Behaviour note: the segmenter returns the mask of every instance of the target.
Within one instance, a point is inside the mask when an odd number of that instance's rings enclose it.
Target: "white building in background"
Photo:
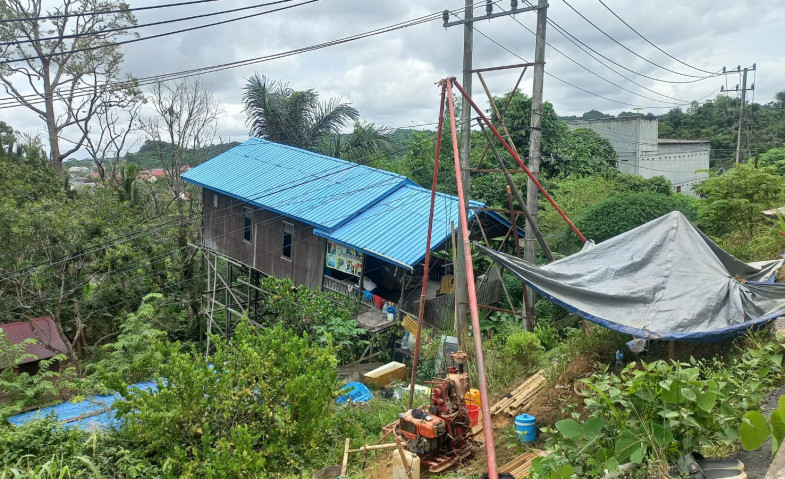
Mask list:
[[[571,129],[583,128],[592,130],[611,142],[618,155],[618,167],[622,172],[647,178],[663,176],[673,183],[674,191],[693,194],[692,187],[707,178],[709,173],[696,171],[709,169],[710,140],[696,140],[662,139],[658,138],[658,119],[641,116],[629,117],[589,120],[576,120],[568,122]]]

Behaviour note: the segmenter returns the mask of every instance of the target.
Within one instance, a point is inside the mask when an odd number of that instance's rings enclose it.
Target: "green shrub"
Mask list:
[[[157,366],[158,392],[128,392],[124,386],[117,389],[126,399],[116,406],[124,425],[117,433],[138,456],[170,469],[175,476],[208,477],[249,477],[277,473],[292,473],[318,444],[329,419],[330,406],[339,388],[336,373],[336,361],[331,349],[313,345],[307,336],[297,336],[281,326],[257,331],[244,321],[237,327],[230,344],[215,335],[212,339],[216,350],[209,359],[193,350],[182,352],[178,343],[155,342],[146,361]]]
[[[587,478],[604,477],[605,470],[616,471],[619,465],[628,462],[641,464],[634,477],[660,477],[669,462],[686,452],[731,445],[737,438],[742,416],[748,408],[758,406],[769,389],[783,380],[783,343],[764,343],[754,340],[752,346],[726,364],[710,363],[694,360],[684,363],[662,361],[630,363],[617,375],[605,370],[583,381],[588,388],[584,402],[590,418],[582,424],[577,421],[578,417],[557,422],[554,436],[545,441],[550,453],[547,458],[537,459],[533,465],[534,478],[562,478],[573,474]]]
[[[48,459],[57,454],[68,457],[85,454],[88,448],[86,442],[90,435],[77,429],[67,429],[55,419],[49,418],[33,419],[21,426],[0,426],[0,465],[7,467],[15,466],[24,456],[39,457]]]
[[[519,365],[528,368],[535,368],[539,363],[542,351],[542,347],[536,334],[526,331],[519,331],[512,334],[506,338],[504,349],[505,356]]]
[[[673,211],[680,211],[689,219],[693,221],[696,217],[696,199],[682,195],[666,195],[649,192],[630,192],[615,195],[600,201],[587,208],[579,214],[575,220],[575,224],[587,238],[600,242],[620,234]]]

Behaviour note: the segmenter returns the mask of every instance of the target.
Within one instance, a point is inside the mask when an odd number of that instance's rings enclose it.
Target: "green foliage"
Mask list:
[[[538,366],[542,351],[542,347],[537,334],[527,331],[519,331],[507,336],[504,347],[504,353],[512,362],[520,367],[532,370]]]
[[[561,141],[556,146],[553,156],[546,158],[542,165],[542,170],[550,178],[558,177],[609,176],[617,174],[617,154],[610,141],[592,130],[586,129],[576,129],[562,136]]]
[[[76,373],[75,368],[65,368],[61,371],[57,366],[66,359],[62,353],[38,362],[38,370],[31,374],[27,372],[16,372],[15,368],[25,362],[37,356],[25,353],[26,346],[37,343],[35,339],[28,339],[18,344],[14,344],[9,341],[4,333],[0,330],[0,399],[0,420],[21,412],[30,406],[53,401],[74,388]]]
[[[344,295],[310,289],[303,285],[295,287],[290,280],[267,277],[261,280],[261,288],[268,292],[262,301],[267,313],[264,317],[265,324],[281,324],[298,334],[307,333],[316,337],[322,344],[326,344],[328,335],[337,349],[337,353],[341,362],[348,362],[359,357],[368,343],[366,331],[358,326],[353,316],[358,310],[358,306],[354,300]]]
[[[763,343],[752,340],[752,346],[722,368],[718,365],[694,360],[687,363],[657,361],[650,363],[630,363],[617,375],[604,370],[583,381],[589,388],[584,402],[590,418],[582,424],[573,419],[556,422],[556,434],[545,443],[552,453],[546,458],[536,460],[533,466],[535,477],[559,477],[559,471],[569,465],[579,477],[602,477],[606,469],[613,471],[626,461],[643,465],[636,477],[651,477],[653,470],[664,471],[668,462],[686,452],[730,444],[738,438],[738,424],[748,435],[750,426],[759,422],[750,415],[745,423],[742,416],[746,408],[761,403],[764,392],[783,378],[782,360],[785,347],[782,343]],[[754,438],[748,438],[751,446],[755,444]]]
[[[696,209],[693,198],[682,195],[672,195],[668,196],[656,193],[644,192],[618,194],[602,200],[587,208],[575,218],[575,224],[587,238],[600,242],[630,230],[647,222],[673,211],[680,211],[689,219],[695,219]]]
[[[329,416],[329,406],[339,388],[335,370],[336,362],[331,349],[312,345],[308,337],[295,335],[280,325],[263,331],[254,330],[243,320],[229,344],[217,336],[212,338],[216,350],[211,358],[206,358],[194,350],[183,352],[177,343],[157,342],[152,345],[146,364],[156,367],[158,379],[158,392],[129,391],[125,388],[118,388],[125,401],[116,406],[125,426],[119,433],[129,444],[135,456],[167,467],[174,476],[221,477],[250,477],[276,472],[290,472],[316,446]]]
[[[321,152],[321,147],[329,146],[329,141],[323,144],[330,136],[339,134],[343,128],[358,120],[360,112],[346,103],[341,103],[339,98],[334,98],[320,104],[318,93],[313,90],[296,91],[287,84],[271,80],[255,73],[247,82],[244,88],[243,100],[248,123],[253,134],[258,137],[312,151]]]
[[[57,454],[69,457],[87,454],[89,434],[77,429],[67,429],[55,419],[51,418],[33,419],[22,426],[0,425],[0,466],[6,468],[14,465],[25,457],[32,457],[49,458]]]
[[[129,313],[120,326],[120,333],[115,342],[106,345],[102,348],[107,354],[98,361],[89,365],[87,369],[93,373],[86,380],[83,389],[95,389],[105,393],[109,389],[105,383],[135,383],[148,379],[147,371],[140,367],[148,353],[149,347],[157,340],[166,335],[163,331],[153,328],[150,323],[155,315],[155,304],[164,297],[160,294],[150,294],[144,297],[136,313]]]
[[[61,454],[57,454],[41,464],[40,458],[32,457],[24,457],[14,466],[0,472],[0,478],[29,479],[64,479],[94,477],[101,477],[98,467],[86,456],[67,457]]]
[[[324,324],[314,326],[313,330],[316,335],[316,339],[319,344],[326,346],[331,344],[334,348],[340,363],[346,363],[358,359],[357,352],[365,349],[369,341],[365,338],[368,334],[366,330],[360,326],[355,319],[342,317],[332,317]]]
[[[755,168],[750,164],[740,164],[718,176],[714,175],[695,188],[696,192],[704,199],[699,210],[700,225],[709,233],[719,235],[737,232],[744,233],[750,238],[754,237],[755,226],[765,221],[760,212],[771,207],[779,206],[785,192],[785,184],[780,176],[776,175],[773,167]]]

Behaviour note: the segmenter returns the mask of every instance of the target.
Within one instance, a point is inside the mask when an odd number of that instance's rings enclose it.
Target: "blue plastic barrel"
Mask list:
[[[387,306],[387,308],[386,312],[388,313],[392,313],[393,315],[393,319],[397,319],[397,307],[395,306]]]
[[[528,443],[534,441],[537,435],[536,424],[536,419],[534,416],[527,414],[523,414],[515,417],[515,424],[516,432],[520,441]]]

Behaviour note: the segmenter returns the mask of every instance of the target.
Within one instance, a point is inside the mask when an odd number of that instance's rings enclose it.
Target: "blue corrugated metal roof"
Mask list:
[[[182,179],[211,190],[217,191],[328,231],[341,225],[391,192],[410,181],[404,176],[325,156],[292,147],[254,138],[239,145],[184,173]]]
[[[407,184],[392,193],[342,226],[331,232],[318,229],[314,230],[315,234],[348,246],[362,250],[369,254],[410,269],[424,259],[426,247],[431,191],[412,184]],[[453,196],[437,193],[435,204],[432,240],[432,250],[451,237],[451,222],[459,228],[459,199]],[[475,216],[474,210],[469,210],[469,221]],[[469,202],[473,206],[485,206],[479,202]]]
[[[120,395],[116,393],[111,395],[101,395],[89,396],[84,400],[76,403],[65,402],[14,416],[7,419],[9,423],[20,426],[33,419],[46,417],[52,415],[67,428],[78,428],[84,430],[106,429],[115,423],[115,412],[113,406],[114,402],[121,399]],[[143,391],[157,389],[156,382],[144,382],[132,385],[128,388],[137,388]]]
[[[315,234],[354,248],[392,263],[411,269],[424,259],[430,206],[430,190],[418,186],[403,176],[259,139],[252,139],[182,174],[185,180],[211,190],[225,194],[315,226]],[[449,238],[451,222],[459,226],[458,197],[439,193],[435,205],[432,248],[436,248]],[[492,211],[488,215],[509,226],[509,222]],[[482,202],[469,202],[473,207],[484,207]],[[470,210],[470,221],[475,215],[474,210]]]

